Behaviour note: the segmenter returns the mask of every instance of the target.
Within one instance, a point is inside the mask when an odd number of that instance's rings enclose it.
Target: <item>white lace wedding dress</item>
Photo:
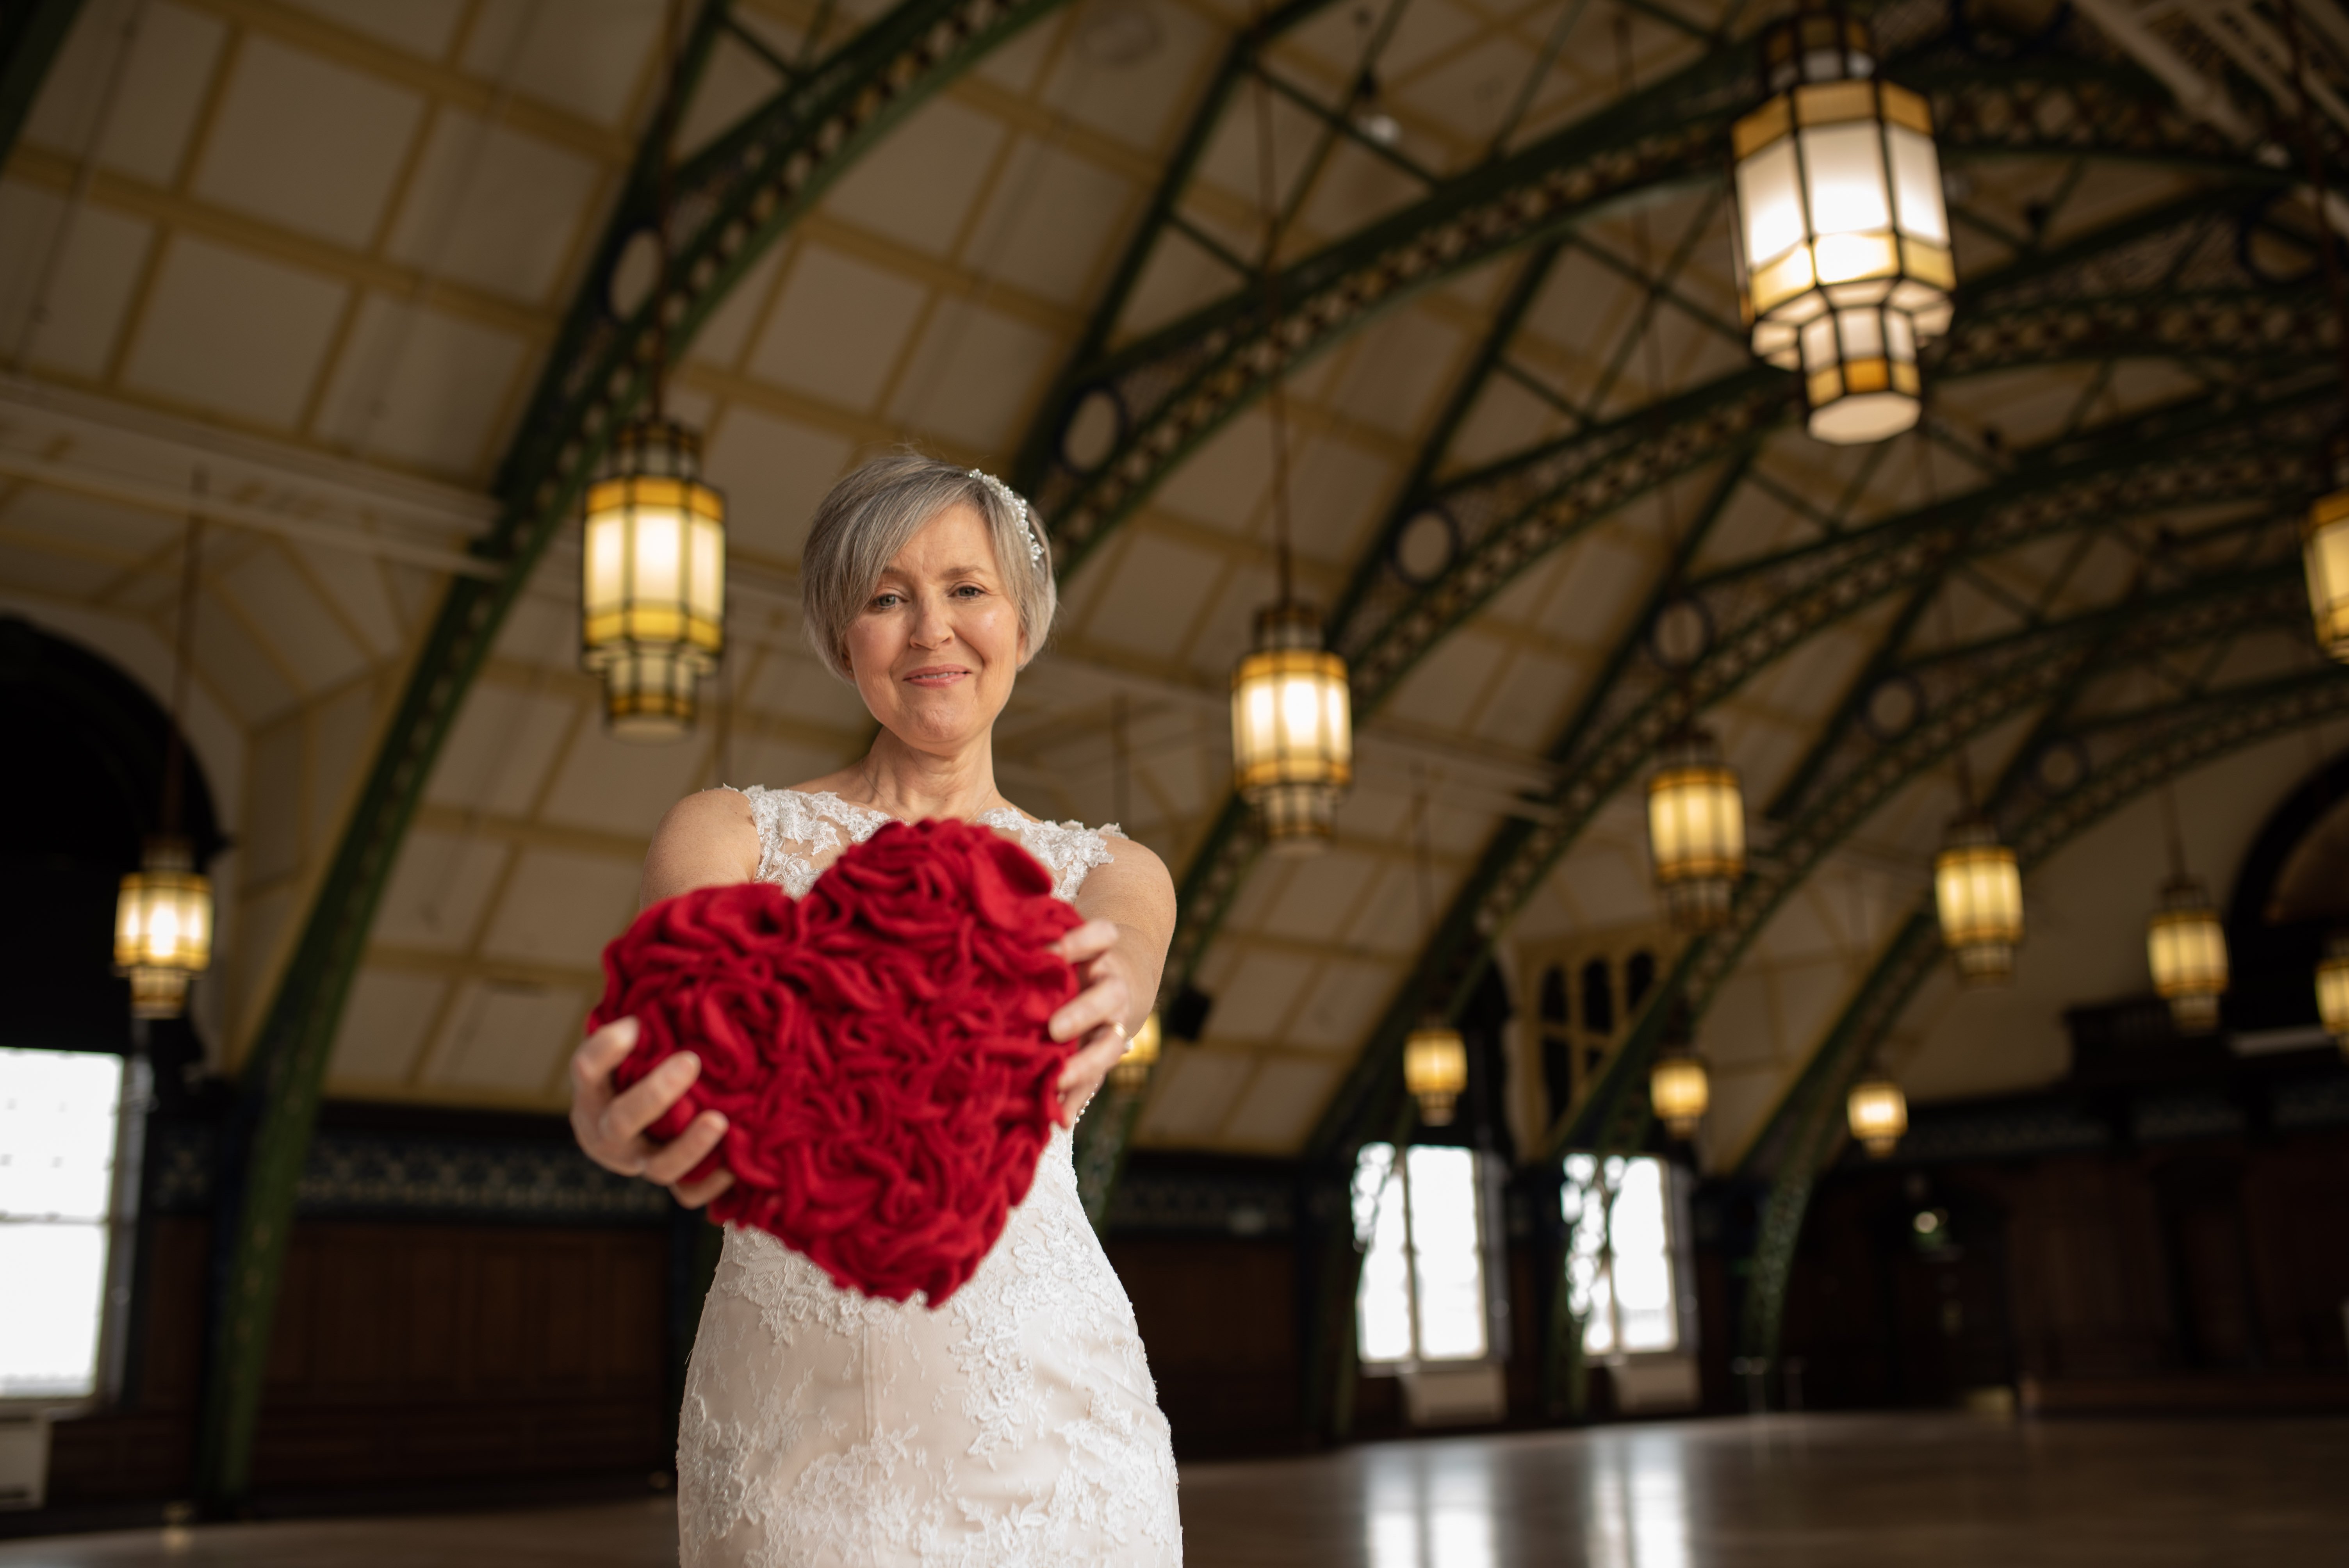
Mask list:
[[[681,1568],[843,1568],[945,1564],[964,1568],[1092,1564],[1155,1568],[1181,1561],[1174,1462],[1130,1304],[1080,1207],[1068,1131],[1057,1131],[1046,1147],[1030,1190],[974,1277],[935,1313],[918,1296],[898,1305],[837,1288],[822,1269],[760,1231],[730,1226],[692,1353],[680,1423],[678,1470]],[[759,877],[801,897],[846,843],[862,841],[892,819],[831,794],[747,789],[762,845]],[[978,820],[1016,838],[1053,873],[1058,896],[1071,900],[1090,870],[1111,858],[1100,833],[997,810]]]

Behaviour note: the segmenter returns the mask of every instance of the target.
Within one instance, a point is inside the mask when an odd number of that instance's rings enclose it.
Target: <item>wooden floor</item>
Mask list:
[[[1185,1466],[1182,1481],[1187,1562],[1193,1568],[1498,1568],[1552,1563],[1590,1568],[2054,1568],[2349,1564],[2349,1421],[2009,1422],[1952,1416],[1811,1416],[1616,1427],[1594,1431],[1375,1444],[1317,1458]],[[674,1563],[674,1520],[667,1502],[645,1502],[535,1512],[207,1527],[29,1540],[0,1545],[0,1565],[91,1568],[215,1563],[266,1568],[483,1568],[543,1564],[651,1568]]]

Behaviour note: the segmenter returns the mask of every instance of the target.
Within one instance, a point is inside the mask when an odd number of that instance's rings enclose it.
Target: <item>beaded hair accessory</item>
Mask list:
[[[1031,564],[1040,566],[1044,553],[1044,548],[1031,518],[1027,502],[999,478],[975,468],[968,470],[969,477],[984,484],[1006,505],[1015,511],[1027,535]]]

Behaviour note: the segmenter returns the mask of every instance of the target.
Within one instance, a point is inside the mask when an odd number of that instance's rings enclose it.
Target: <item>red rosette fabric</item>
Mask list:
[[[1027,1191],[1057,1119],[1057,1078],[1077,1044],[1051,1042],[1045,1024],[1079,989],[1074,968],[1046,949],[1081,918],[1053,895],[1048,871],[1017,844],[983,826],[938,820],[889,825],[840,856],[800,902],[761,882],[702,889],[651,906],[603,954],[607,987],[587,1026],[635,1016],[643,1033],[614,1076],[624,1090],[678,1050],[699,1055],[701,1075],[649,1133],[673,1139],[704,1109],[724,1112],[730,1130],[692,1180],[724,1166],[736,1181],[710,1207],[713,1218],[761,1228],[823,1267],[839,1285],[898,1302],[921,1290],[936,1308],[970,1278]]]

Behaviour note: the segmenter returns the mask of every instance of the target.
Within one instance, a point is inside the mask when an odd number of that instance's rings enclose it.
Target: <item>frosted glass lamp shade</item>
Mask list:
[[[1161,1055],[1163,1036],[1159,1015],[1154,1009],[1133,1035],[1124,1054],[1111,1070],[1110,1078],[1115,1088],[1127,1093],[1138,1092],[1147,1084],[1151,1069]]]
[[[1679,1053],[1661,1057],[1651,1068],[1650,1087],[1652,1109],[1672,1138],[1684,1140],[1693,1136],[1709,1107],[1709,1074],[1702,1058],[1692,1053]]]
[[[1967,818],[1956,824],[1935,861],[1935,898],[1944,944],[1952,954],[1962,983],[1971,985],[2000,983],[2012,975],[2015,949],[2023,937],[2023,919],[2019,869],[2013,851],[1998,841],[1994,828],[1980,818]]]
[[[1647,788],[1650,843],[1654,871],[1674,924],[1686,931],[1714,929],[1727,923],[1733,889],[1745,866],[1745,828],[1739,777],[1724,761],[1710,735],[1692,730],[1666,746]]]
[[[1444,1126],[1453,1121],[1456,1101],[1466,1087],[1468,1066],[1464,1041],[1457,1030],[1433,1023],[1412,1031],[1405,1041],[1404,1077],[1406,1089],[1418,1100],[1423,1119],[1430,1126]]]
[[[2220,919],[2200,882],[2182,877],[2167,885],[2147,928],[2148,962],[2157,992],[2168,1002],[2178,1028],[2186,1033],[2206,1033],[2218,1026],[2220,998],[2229,986],[2228,949]]]
[[[1764,68],[1773,95],[1733,127],[1735,263],[1741,305],[1756,356],[1802,374],[1809,432],[1837,445],[1880,440],[1914,426],[1922,404],[1917,350],[1948,330],[1954,276],[1949,224],[1930,108],[1919,95],[1876,78],[1866,29],[1829,6],[1808,6],[1763,35]]]
[[[1333,835],[1335,806],[1351,781],[1352,752],[1350,687],[1345,662],[1322,647],[1319,616],[1307,605],[1272,605],[1257,615],[1256,649],[1241,660],[1232,675],[1234,789],[1255,809],[1269,849],[1283,854],[1309,853],[1325,847]]]
[[[723,651],[726,551],[724,498],[699,480],[699,441],[689,430],[664,421],[628,426],[615,443],[609,475],[591,485],[586,502],[582,568],[582,666],[605,677],[607,723],[618,738],[655,742],[679,738],[692,727],[698,677],[713,668]]]
[[[2320,1016],[2323,1026],[2345,1052],[2349,1052],[2349,931],[2330,935],[2315,972],[2315,985]]]
[[[2349,663],[2349,482],[2316,500],[2307,516],[2302,530],[2302,562],[2317,642],[2332,658]]]
[[[1847,1124],[1853,1138],[1861,1142],[1870,1157],[1882,1158],[1890,1153],[1908,1129],[1908,1111],[1903,1090],[1888,1079],[1877,1076],[1865,1080],[1852,1088],[1847,1100]]]
[[[149,841],[140,871],[125,875],[119,883],[115,944],[115,969],[131,980],[133,1016],[160,1020],[181,1016],[191,979],[209,967],[212,951],[213,906],[210,881],[194,871],[191,848],[182,839],[159,838]]]

